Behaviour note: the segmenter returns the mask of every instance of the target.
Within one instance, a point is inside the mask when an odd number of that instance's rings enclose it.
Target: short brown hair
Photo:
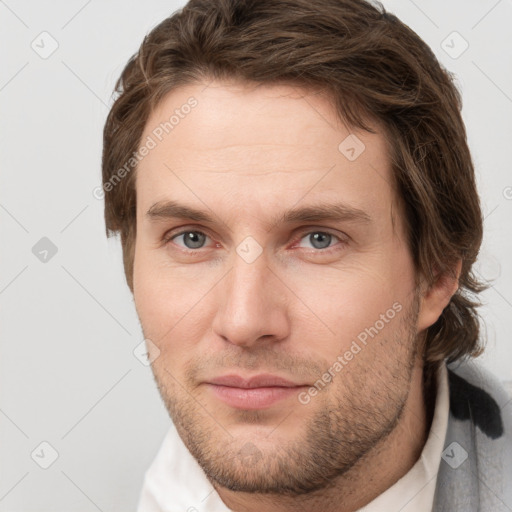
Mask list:
[[[472,161],[461,116],[461,98],[450,73],[441,66],[428,46],[408,27],[378,4],[374,5],[361,0],[190,0],[185,7],[163,21],[146,36],[138,52],[130,59],[116,85],[117,97],[105,125],[102,169],[105,194],[105,215],[107,236],[120,232],[127,283],[133,292],[133,263],[136,232],[135,170],[112,186],[112,179],[138,148],[149,115],[166,93],[180,86],[216,79],[225,79],[267,84],[284,83],[327,92],[340,118],[351,126],[372,132],[367,120],[375,120],[383,127],[390,149],[394,184],[403,206],[409,245],[417,273],[433,283],[437,274],[451,272],[458,260],[462,260],[459,288],[436,323],[426,330],[424,356],[426,364],[437,366],[443,360],[453,361],[465,355],[476,356],[481,352],[476,294],[486,288],[470,270],[477,257],[482,238],[483,223]]]

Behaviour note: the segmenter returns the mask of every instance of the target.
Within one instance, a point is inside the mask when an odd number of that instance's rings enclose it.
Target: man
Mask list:
[[[191,0],[184,8],[154,28],[123,72],[117,86],[119,94],[105,125],[103,169],[107,234],[121,234],[127,283],[133,293],[158,388],[174,424],[146,477],[139,511],[412,511],[512,511],[511,401],[491,376],[467,360],[481,353],[476,295],[484,288],[471,272],[482,238],[482,216],[456,88],[427,46],[394,16],[361,0]]]

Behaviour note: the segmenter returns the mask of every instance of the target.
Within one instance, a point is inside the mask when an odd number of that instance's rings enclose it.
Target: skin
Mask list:
[[[404,233],[402,213],[394,191],[386,138],[375,123],[376,134],[351,129],[339,121],[325,96],[286,85],[255,85],[219,81],[181,87],[167,94],[149,118],[142,141],[193,95],[199,104],[139,163],[136,178],[137,204],[137,232],[134,267],[134,299],[145,337],[160,351],[152,366],[162,398],[185,444],[198,461],[226,505],[234,511],[352,511],[362,507],[391,486],[412,467],[420,455],[430,426],[423,395],[422,340],[425,329],[435,322],[457,288],[457,279],[442,275],[430,288],[423,283],[416,289],[415,271]],[[249,410],[233,407],[219,400],[206,382],[217,376],[235,373],[246,377],[267,372],[307,386],[266,408]],[[361,332],[372,326],[395,304],[401,309],[346,365],[306,404],[300,402],[297,392],[307,390],[348,350]],[[365,212],[368,221],[347,218],[282,222],[286,210],[336,203]],[[212,222],[183,218],[147,215],[169,200],[210,214]],[[337,147],[349,134],[356,134],[366,149],[352,162]],[[236,250],[250,235],[263,250],[250,264]],[[191,230],[194,246],[178,233]],[[241,245],[253,255],[256,246]]]

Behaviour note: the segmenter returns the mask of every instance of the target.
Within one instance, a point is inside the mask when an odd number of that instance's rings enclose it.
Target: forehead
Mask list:
[[[393,196],[392,180],[386,139],[381,131],[374,134],[350,128],[338,118],[329,100],[323,95],[288,85],[272,85],[213,82],[209,84],[194,84],[177,88],[165,96],[148,119],[141,142],[151,148],[137,166],[136,181],[138,206],[148,209],[155,202],[172,199],[185,198],[197,205],[201,199],[212,201],[224,197],[232,210],[247,211],[251,205],[263,215],[265,209],[287,208],[299,202],[345,201],[355,207],[372,211],[374,215],[388,215]]]

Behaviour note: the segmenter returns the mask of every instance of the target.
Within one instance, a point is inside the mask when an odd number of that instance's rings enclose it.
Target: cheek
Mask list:
[[[134,269],[134,299],[138,315],[144,330],[145,336],[151,339],[160,339],[164,334],[166,329],[169,329],[176,321],[175,316],[179,313],[174,306],[176,302],[176,289],[167,286],[165,278],[155,268],[147,258],[139,253],[136,253]]]
[[[293,290],[301,302],[296,302],[307,316],[295,314],[296,329],[301,333],[297,338],[309,342],[314,341],[311,351],[332,358],[348,350],[354,340],[367,341],[389,336],[400,327],[400,319],[410,301],[409,293],[412,276],[401,271],[400,278],[396,277],[397,268],[380,265],[371,265],[368,261],[364,268],[356,266],[346,267],[342,269],[316,269],[313,274],[306,271],[289,275],[286,280],[293,280],[294,284]]]
[[[171,352],[179,357],[182,350],[200,338],[206,324],[211,321],[207,312],[208,294],[212,287],[211,280],[205,279],[189,269],[182,270],[163,265],[148,252],[141,251],[136,254],[134,269],[134,299],[137,312],[146,338],[150,339],[158,346],[162,353]]]

